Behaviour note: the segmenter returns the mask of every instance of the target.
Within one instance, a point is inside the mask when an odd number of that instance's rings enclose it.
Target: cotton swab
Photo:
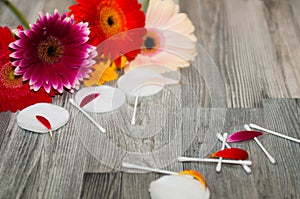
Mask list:
[[[136,116],[138,101],[140,94],[141,89],[146,86],[151,85],[157,85],[163,87],[166,85],[159,82],[155,82],[147,81],[136,88],[130,93],[134,94],[135,92],[136,96],[134,106],[133,113],[131,121],[131,125],[135,125],[136,123]]]
[[[224,133],[223,136],[223,140],[221,150],[224,150],[225,148],[226,140],[228,136],[228,133]],[[219,172],[221,171],[221,167],[222,161],[223,158],[221,157],[220,156],[219,161],[216,167],[216,171]]]
[[[135,102],[133,112],[131,123],[131,125],[135,125],[136,123],[136,115],[138,102],[139,94],[138,92],[135,99]]]
[[[122,164],[122,168],[123,167],[130,169],[135,169],[147,171],[159,173],[170,175],[175,175],[179,173],[175,172],[164,170],[148,167],[137,165],[129,163],[123,162]]]
[[[137,93],[136,95],[134,107],[133,113],[131,121],[131,125],[135,125],[136,123],[136,115],[138,100],[140,93],[138,92],[138,93],[135,91],[140,91],[143,87],[150,85],[157,85],[162,87],[162,88],[167,85],[179,84],[178,83],[178,81],[170,78],[164,77],[154,77],[156,78],[151,78],[146,80],[143,84],[140,85],[131,92],[133,93]]]
[[[250,174],[251,172],[251,168],[248,166],[244,164],[241,164],[241,165],[245,171],[246,173]],[[217,133],[217,138],[221,141],[223,142],[223,136],[219,133]],[[231,147],[226,141],[225,145],[227,148],[231,148]]]
[[[222,142],[223,142],[223,136],[219,133],[216,134],[216,135],[218,139]],[[231,148],[231,146],[226,142],[225,141],[225,145],[227,148]]]
[[[266,129],[255,124],[249,124],[250,127],[254,129],[259,130],[266,132],[270,134],[272,134],[279,137],[290,140],[290,141],[294,141],[295,142],[300,143],[300,140],[286,135],[282,134],[279,133],[268,129]]]
[[[69,98],[69,103],[70,103],[75,107],[81,112],[95,125],[102,133],[106,133],[106,130],[100,125],[89,115],[80,107],[76,104],[74,100],[71,98],[70,100]]]
[[[219,161],[219,159],[205,158],[199,158],[183,157],[178,157],[177,160],[181,162],[201,162],[214,163],[218,163]],[[252,164],[252,161],[248,160],[231,160],[223,159],[222,162],[224,164],[229,164],[248,165],[248,166]]]
[[[276,162],[276,161],[270,154],[258,139],[259,138],[255,137],[254,138],[255,141],[262,150],[272,164],[275,164]],[[249,131],[252,130],[249,125],[245,124],[247,125],[244,125],[244,128]]]

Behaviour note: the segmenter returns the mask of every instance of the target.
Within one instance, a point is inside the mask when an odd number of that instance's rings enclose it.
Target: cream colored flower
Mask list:
[[[172,0],[150,0],[149,6],[146,15],[146,25],[147,33],[144,39],[144,44],[140,54],[131,62],[130,62],[128,70],[141,66],[149,65],[153,69],[159,72],[165,72],[166,67],[172,69],[177,69],[182,67],[186,67],[190,65],[190,61],[195,59],[196,53],[196,43],[197,39],[194,34],[194,27],[191,21],[185,13],[179,13],[179,6]]]

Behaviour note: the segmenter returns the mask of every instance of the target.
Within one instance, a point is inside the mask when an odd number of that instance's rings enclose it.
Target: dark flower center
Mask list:
[[[63,55],[64,51],[64,48],[62,44],[58,38],[54,37],[48,37],[47,39],[41,42],[40,43],[38,46],[38,53],[40,60],[46,63],[47,64],[53,64],[58,62]]]
[[[111,26],[114,24],[113,17],[111,16],[109,16],[107,20],[108,25]]]
[[[125,17],[123,11],[115,7],[111,6],[103,6],[105,7],[100,7],[102,8],[98,10],[99,20],[99,24],[101,28],[101,29],[107,38],[117,34],[121,32],[124,28],[124,26],[126,23]]]
[[[50,56],[54,56],[55,54],[55,47],[53,46],[49,46],[48,51],[47,49],[47,54]]]
[[[150,50],[154,48],[155,46],[155,40],[153,38],[149,37],[147,37],[144,42],[144,45],[146,49]]]

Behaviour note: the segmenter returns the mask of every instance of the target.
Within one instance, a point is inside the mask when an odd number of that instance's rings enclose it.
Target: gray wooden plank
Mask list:
[[[300,93],[299,90],[299,68],[297,63],[299,60],[299,54],[292,47],[297,45],[298,39],[294,27],[294,23],[286,25],[287,23],[283,21],[280,26],[275,26],[278,20],[293,20],[291,15],[283,15],[288,11],[282,11],[287,3],[289,7],[289,1],[280,1],[280,3],[266,4],[262,1],[208,1],[206,0],[200,1],[181,1],[181,9],[191,15],[191,18],[196,28],[196,32],[200,43],[206,48],[217,64],[221,72],[225,82],[227,94],[227,102],[229,107],[241,108],[246,107],[262,107],[261,99],[265,97],[298,97]],[[291,48],[291,52],[288,58],[288,61],[282,62],[284,54],[283,52],[284,48]],[[295,36],[291,38],[282,36],[279,31],[292,32]],[[270,18],[268,15],[268,8],[272,6],[277,14]],[[283,43],[288,47],[284,47],[282,40],[289,40]],[[295,54],[295,56],[290,55]]]
[[[73,108],[68,102],[68,99],[72,96],[66,93],[63,95],[57,97],[56,104],[64,107],[70,111],[70,118],[75,118],[67,123],[67,125],[60,129],[55,134],[55,139],[54,143],[50,143],[51,146],[45,150],[41,160],[44,165],[42,175],[48,175],[44,182],[40,188],[42,190],[41,197],[50,198],[75,198],[80,196],[80,189],[82,185],[83,173],[86,163],[86,152],[82,144],[78,135],[82,132],[86,132],[90,124],[86,119],[83,115],[78,114],[78,110]],[[79,120],[84,121],[83,123],[78,123]]]
[[[254,179],[254,185],[256,188],[257,193],[259,198],[265,198],[263,197],[272,198],[280,198],[279,196],[280,188],[278,184],[274,183],[268,183],[271,181],[275,181],[277,177],[272,174],[282,165],[272,165],[266,157],[265,155],[255,142],[252,139],[250,147],[251,158],[254,164],[251,166]],[[254,111],[253,112],[251,108],[250,114],[250,118],[249,123],[261,123],[265,124],[266,122],[264,117],[264,113],[265,109],[262,109]],[[264,135],[257,138],[262,143],[272,156],[276,159],[276,155],[274,149],[272,139],[268,139],[269,137]]]
[[[139,199],[141,198],[146,199],[150,199],[150,194],[148,190],[149,188],[150,183],[155,180],[162,176],[162,175],[150,173],[144,174],[136,174],[124,173],[123,176],[121,185],[122,185],[121,193],[121,197],[119,198],[126,199]]]
[[[298,188],[300,185],[300,177],[299,172],[300,166],[297,160],[299,160],[299,144],[274,136],[268,135],[269,141],[266,143],[266,147],[273,151],[274,155],[278,162],[275,168],[273,173],[267,178],[272,177],[275,182],[273,186],[277,185],[280,192],[274,197],[283,198],[298,198],[300,193]],[[263,101],[264,105],[264,112],[265,128],[273,130],[290,136],[300,138],[299,114],[297,110],[295,100],[291,100],[281,99],[271,100],[267,99]]]
[[[2,198],[8,197],[9,198],[17,198],[21,196],[26,187],[26,183],[32,172],[36,171],[36,165],[41,154],[44,142],[50,142],[45,136],[39,136],[35,134],[21,130],[15,125],[10,125],[10,127],[5,131],[6,135],[1,145],[0,169],[1,175],[1,180],[0,185],[1,189],[0,194]],[[15,116],[11,118],[11,122],[14,124],[16,119]]]
[[[0,115],[0,126],[1,132],[4,132],[2,133],[0,133],[0,149],[2,145],[2,143],[3,141],[6,136],[6,133],[3,133],[7,131],[6,130],[8,127],[11,115],[11,113],[9,112],[1,112]]]
[[[82,190],[80,198],[88,198],[123,199],[138,199],[142,198],[145,199],[149,198],[150,199],[150,195],[148,191],[149,186],[151,182],[157,179],[163,175],[158,174],[150,173],[143,174],[117,172],[117,173],[111,172],[113,173],[85,173],[84,177]]]
[[[99,198],[112,199],[121,198],[121,192],[122,174],[120,173],[85,173],[84,175],[80,198]]]
[[[54,132],[54,141],[51,140],[47,134],[37,134],[20,129],[16,123],[16,114],[13,114],[3,142],[1,146],[1,154],[3,154],[0,158],[0,172],[4,175],[1,175],[1,189],[0,193],[2,197],[6,196],[12,198],[18,198],[22,197],[29,198],[49,198],[53,197],[58,198],[73,198],[79,196],[79,192],[72,189],[80,190],[81,186],[86,155],[83,147],[80,142],[78,131],[84,131],[85,125],[77,125],[76,121],[72,120],[65,126]],[[69,105],[65,103],[70,95],[58,96],[54,102],[55,104],[69,108]],[[75,113],[73,108],[71,115]]]
[[[266,17],[269,28],[269,32],[271,37],[274,42],[276,52],[278,61],[281,66],[280,70],[282,74],[284,84],[285,84],[288,91],[290,97],[299,98],[300,94],[299,84],[300,86],[299,75],[300,71],[299,64],[299,54],[300,52],[298,46],[300,41],[299,32],[300,34],[299,23],[300,18],[299,15],[299,1],[281,1],[269,1],[264,1],[265,5],[265,10],[264,14]]]

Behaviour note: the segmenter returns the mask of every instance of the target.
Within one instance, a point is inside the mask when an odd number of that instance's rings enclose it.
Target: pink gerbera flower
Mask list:
[[[89,77],[88,74],[93,70],[89,67],[96,63],[92,60],[96,55],[95,47],[94,47],[86,43],[90,32],[87,23],[77,23],[75,24],[73,16],[69,17],[66,14],[60,15],[56,9],[53,15],[41,13],[39,18],[36,23],[31,25],[31,30],[18,31],[16,32],[17,40],[8,46],[15,51],[9,56],[15,60],[11,63],[16,67],[15,71],[15,75],[23,75],[23,81],[29,80],[29,84],[33,90],[38,91],[42,86],[49,93],[52,88],[62,93],[64,88],[71,89],[75,88],[83,79]]]
[[[44,89],[41,89],[37,92],[30,90],[29,84],[23,82],[21,77],[14,76],[14,68],[9,60],[9,55],[10,51],[8,47],[9,43],[16,41],[11,31],[8,27],[4,27],[0,26],[0,112],[9,110],[13,112],[20,110],[36,103],[43,102],[47,102],[52,103],[52,97],[46,93]]]

